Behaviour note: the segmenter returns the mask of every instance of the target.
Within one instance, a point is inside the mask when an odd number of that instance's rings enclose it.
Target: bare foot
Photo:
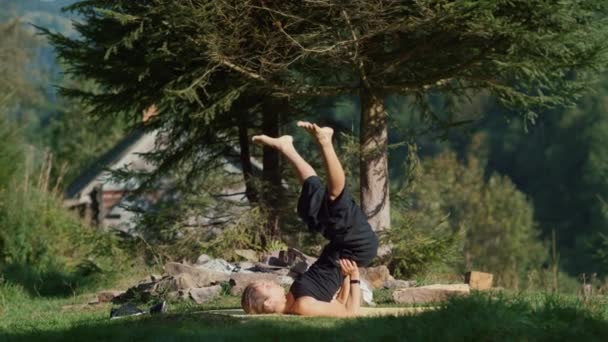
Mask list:
[[[318,143],[322,145],[325,144],[331,144],[332,140],[333,133],[333,129],[329,127],[320,127],[316,124],[305,121],[298,121],[297,126],[303,128],[311,135],[316,139]]]
[[[257,135],[252,137],[252,142],[254,143],[271,147],[280,151],[285,151],[286,148],[293,147],[293,137],[289,135],[284,135],[277,138],[273,138],[266,135]]]

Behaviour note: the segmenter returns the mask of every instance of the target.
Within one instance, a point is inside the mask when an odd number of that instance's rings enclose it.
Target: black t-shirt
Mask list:
[[[295,280],[290,290],[296,299],[303,296],[309,296],[319,300],[329,302],[341,286],[343,279],[338,262],[339,258],[344,258],[356,261],[359,266],[363,267],[368,265],[376,255],[378,244],[377,238],[361,209],[356,203],[346,188],[333,202],[329,199],[326,187],[316,175],[305,180],[298,204],[298,214],[307,224],[311,231],[319,232],[330,241],[324,248],[318,260],[303,274]]]

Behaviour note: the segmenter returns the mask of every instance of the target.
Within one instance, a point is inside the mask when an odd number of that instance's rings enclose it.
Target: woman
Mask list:
[[[360,284],[358,266],[367,266],[376,255],[378,241],[365,216],[345,187],[345,175],[332,144],[333,129],[308,122],[298,122],[298,126],[303,128],[318,142],[327,172],[327,186],[323,185],[313,168],[296,152],[291,135],[273,138],[264,135],[254,136],[252,141],[280,151],[293,167],[303,188],[298,203],[298,214],[307,224],[311,231],[319,232],[329,240],[318,259],[305,273],[295,280],[287,295],[279,284],[268,281],[259,281],[249,284],[243,293],[242,306],[246,313],[278,313],[314,316],[330,316],[341,317],[357,315],[360,305]]]

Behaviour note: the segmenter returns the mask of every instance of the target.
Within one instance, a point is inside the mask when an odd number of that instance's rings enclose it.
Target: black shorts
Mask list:
[[[346,187],[338,197],[332,201],[329,197],[327,189],[318,176],[311,176],[305,180],[298,203],[298,214],[307,225],[311,231],[320,233],[331,242],[325,247],[339,252],[337,256],[354,260],[361,266],[367,266],[376,255],[378,244],[377,238],[361,209],[356,203]]]
[[[377,254],[378,240],[361,209],[356,203],[346,188],[334,201],[330,199],[326,187],[317,176],[311,176],[304,181],[298,204],[298,214],[307,225],[311,231],[320,233],[330,241],[324,248],[318,260],[301,276],[294,283],[291,290],[295,297],[308,296],[324,301],[330,301],[341,285],[343,277],[341,276],[338,259],[345,258],[355,261],[361,267],[368,266]]]

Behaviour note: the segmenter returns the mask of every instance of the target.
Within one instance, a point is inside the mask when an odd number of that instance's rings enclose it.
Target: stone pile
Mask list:
[[[305,272],[316,260],[293,247],[283,251],[277,251],[260,256],[253,250],[236,250],[235,253],[243,258],[242,262],[230,263],[222,259],[215,259],[202,254],[194,264],[173,262],[168,262],[164,267],[164,275],[152,275],[125,291],[104,291],[98,294],[95,303],[109,302],[120,303],[131,301],[147,301],[154,298],[164,298],[172,301],[181,300],[191,300],[200,304],[208,302],[223,293],[239,296],[248,284],[257,280],[270,280],[289,287],[297,276]],[[403,304],[421,304],[442,301],[454,295],[467,295],[472,289],[488,287],[488,275],[473,272],[470,276],[471,287],[467,284],[445,285],[438,284],[428,286],[416,287],[416,282],[396,279],[392,276],[386,266],[360,268],[361,278],[361,286],[363,301],[369,305],[373,305],[373,290],[390,289],[395,302]]]
[[[465,283],[451,284],[436,284],[418,287],[413,287],[407,286],[403,288],[397,288],[393,293],[393,299],[396,303],[403,304],[430,304],[444,301],[455,296],[464,296],[469,295],[471,290],[484,291],[493,290],[495,291],[500,289],[492,287],[493,279],[493,275],[489,273],[474,271],[470,271],[465,274]]]
[[[188,299],[200,304],[207,302],[224,292],[237,296],[242,294],[245,287],[254,280],[270,280],[285,286],[291,285],[296,277],[307,270],[316,259],[307,255],[293,248],[283,251],[277,251],[263,257],[262,263],[256,252],[251,250],[236,250],[235,253],[243,258],[243,262],[230,263],[222,259],[215,259],[205,255],[199,256],[195,264],[172,262],[165,263],[163,276],[153,275],[141,281],[136,285],[123,292],[109,291],[103,291],[103,300],[96,300],[96,302],[107,302],[109,297],[113,303],[122,303],[130,301],[147,301],[153,298],[162,297],[173,301],[183,299]]]

